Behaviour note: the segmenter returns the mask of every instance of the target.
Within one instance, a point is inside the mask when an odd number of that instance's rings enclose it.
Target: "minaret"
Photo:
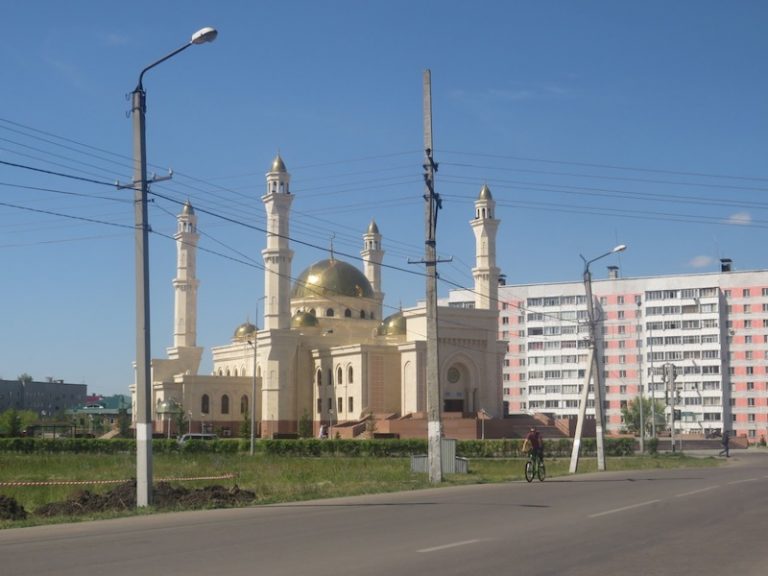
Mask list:
[[[188,200],[184,205],[181,212],[177,217],[177,231],[174,236],[177,244],[177,272],[173,282],[175,296],[174,327],[174,348],[187,348],[196,347],[196,331],[197,291],[199,283],[196,277],[196,251],[199,238],[197,231],[197,217],[191,204]]]
[[[475,304],[476,309],[491,309],[496,310],[498,305],[498,294],[499,270],[496,266],[496,237],[499,221],[494,216],[495,202],[492,197],[490,189],[484,184],[475,203],[475,217],[470,223],[474,232],[476,241],[476,259],[475,266],[472,270],[474,280]]]
[[[266,175],[267,190],[262,200],[265,206],[267,221],[267,230],[266,247],[262,252],[265,265],[265,292],[264,329],[290,329],[290,319],[291,264],[293,253],[289,246],[289,221],[290,209],[293,198],[289,190],[290,176],[282,159],[278,153]]]
[[[382,320],[382,306],[384,295],[382,291],[381,274],[381,265],[383,260],[384,252],[381,248],[381,235],[375,221],[371,220],[366,232],[363,236],[364,243],[364,247],[361,252],[361,256],[363,260],[364,273],[371,285],[378,304],[377,315],[377,319]]]

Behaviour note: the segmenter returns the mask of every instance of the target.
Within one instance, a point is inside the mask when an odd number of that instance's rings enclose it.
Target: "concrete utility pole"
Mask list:
[[[143,86],[143,77],[146,72],[191,46],[213,41],[218,34],[214,28],[203,28],[194,34],[189,42],[146,67],[140,73],[137,85],[132,94],[134,172],[133,181],[135,208],[136,310],[136,406],[137,412],[135,421],[137,452],[136,469],[137,483],[137,507],[146,507],[152,503],[152,400],[149,289],[148,219],[147,200],[148,190],[145,129],[146,95]]]
[[[586,406],[590,379],[594,379],[594,407],[596,434],[597,466],[598,471],[605,471],[603,392],[602,373],[597,348],[597,332],[596,328],[597,320],[594,310],[590,265],[594,262],[612,254],[626,250],[626,245],[621,244],[615,247],[610,251],[588,261],[581,255],[584,264],[583,281],[585,288],[589,325],[590,353],[589,363],[587,367],[584,387],[582,393],[569,471],[575,473],[578,465],[579,451],[584,420],[586,415]]]
[[[434,177],[438,167],[433,158],[431,90],[431,70],[425,70],[423,77],[423,106],[425,159],[424,163],[425,195],[425,224],[426,238],[425,243],[426,287],[426,309],[427,331],[426,362],[426,384],[428,423],[428,458],[429,478],[431,483],[442,483],[441,440],[442,435],[441,412],[441,396],[439,382],[439,373],[437,325],[437,275],[436,230],[438,212],[441,207],[441,201],[434,188]]]
[[[638,377],[639,399],[639,416],[640,434],[639,445],[641,454],[644,454],[645,450],[644,442],[645,438],[644,415],[644,396],[643,376],[642,349],[641,340],[642,336],[641,317],[641,302],[639,299],[636,304],[637,306],[637,336],[636,340],[638,351],[637,362],[638,360]]]

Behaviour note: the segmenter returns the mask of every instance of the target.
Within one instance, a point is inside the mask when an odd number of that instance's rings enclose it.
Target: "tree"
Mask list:
[[[640,407],[642,404],[643,424],[645,428],[646,435],[652,431],[653,427],[652,417],[654,412],[656,417],[656,427],[664,426],[664,405],[658,400],[652,400],[646,397],[642,397],[639,399],[630,400],[625,407],[624,405],[621,409],[624,425],[628,432],[639,435],[640,427]],[[655,411],[652,409],[655,403]]]
[[[36,422],[38,418],[35,412],[27,410],[19,411],[15,408],[11,408],[0,414],[0,433],[10,437],[20,437],[26,428]]]
[[[298,434],[300,438],[311,438],[313,435],[312,421],[307,411],[305,410],[302,415],[298,423]]]
[[[32,382],[33,382],[33,377],[27,373],[26,372],[17,376],[18,381],[24,384],[28,384]]]

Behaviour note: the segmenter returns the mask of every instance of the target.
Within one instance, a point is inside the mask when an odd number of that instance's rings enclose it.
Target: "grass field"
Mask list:
[[[410,473],[410,458],[356,458],[334,457],[306,458],[262,455],[201,453],[197,454],[158,454],[153,459],[153,480],[235,474],[235,479],[190,481],[172,481],[189,489],[218,484],[228,487],[235,486],[256,493],[256,504],[263,504],[418,489],[429,487],[427,475]],[[65,500],[86,489],[96,493],[108,491],[114,484],[99,484],[100,481],[127,480],[135,477],[136,456],[129,454],[30,454],[0,453],[0,495],[13,498],[29,512],[47,503]],[[447,474],[443,486],[519,481],[523,479],[524,459],[478,459],[470,460],[468,474]],[[718,459],[663,455],[654,457],[608,458],[606,467],[610,470],[717,466]],[[31,515],[26,521],[0,521],[0,528],[27,526],[75,520],[71,518],[41,518]],[[549,477],[567,475],[569,460],[565,458],[547,458],[547,473]],[[93,483],[84,485],[6,486],[1,484],[15,482],[51,482],[55,481],[77,481]],[[581,458],[578,473],[596,471],[595,458]]]

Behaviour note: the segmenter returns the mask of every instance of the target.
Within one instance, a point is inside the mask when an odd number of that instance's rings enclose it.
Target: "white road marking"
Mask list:
[[[757,481],[757,478],[749,478],[751,479],[746,479],[728,482],[728,485],[732,485],[744,483]]]
[[[425,553],[437,551],[455,547],[467,545],[479,542],[481,540],[476,539],[470,540],[452,543],[444,545],[428,548],[417,550],[417,552],[421,553]]]
[[[696,490],[688,492],[675,495],[675,497],[683,497],[697,494],[709,491],[717,488],[720,486],[714,485],[716,486],[712,486],[705,488]]]
[[[587,516],[590,518],[594,518],[612,514],[629,510],[636,508],[641,507],[660,502],[662,500],[656,499],[653,500],[628,506],[606,511],[594,514]]]

